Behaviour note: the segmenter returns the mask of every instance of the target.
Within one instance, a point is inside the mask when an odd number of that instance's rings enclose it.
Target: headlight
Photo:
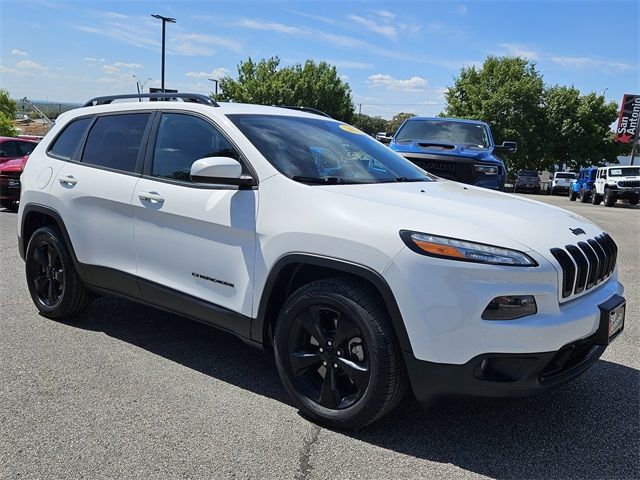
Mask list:
[[[475,165],[475,170],[479,172],[481,172],[485,174],[497,174],[498,172],[498,167],[496,166],[482,165]]]
[[[402,230],[399,235],[410,249],[418,253],[435,257],[463,261],[496,265],[519,266],[539,266],[533,259],[524,253],[515,250],[468,241],[422,233]]]

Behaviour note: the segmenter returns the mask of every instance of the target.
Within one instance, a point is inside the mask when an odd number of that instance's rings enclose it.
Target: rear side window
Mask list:
[[[32,153],[36,146],[36,144],[31,142],[19,142],[18,147],[19,155],[22,156],[30,155]]]
[[[1,157],[18,157],[19,155],[17,146],[18,142],[14,141],[4,141],[0,146],[0,152],[2,152]]]
[[[230,157],[239,161],[240,155],[228,140],[214,127],[203,119],[194,116],[182,114],[165,113],[162,117],[159,128],[154,153],[152,176],[191,182],[190,173],[192,164],[201,158],[219,156]]]
[[[70,159],[73,155],[81,140],[92,119],[89,117],[70,122],[49,148],[49,152],[60,157]]]
[[[99,117],[89,132],[82,157],[82,163],[105,167],[127,172],[134,172],[136,167],[137,159],[145,129],[150,117],[150,113],[139,113],[135,114],[124,114]]]

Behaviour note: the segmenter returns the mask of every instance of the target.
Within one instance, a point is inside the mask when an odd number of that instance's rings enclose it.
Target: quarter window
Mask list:
[[[162,115],[154,151],[152,175],[158,177],[190,182],[190,172],[192,164],[200,158],[219,156],[230,157],[239,161],[241,156],[228,140],[213,126],[205,120],[191,115],[167,113]]]
[[[18,145],[18,151],[20,156],[24,156],[29,155],[32,153],[36,146],[36,144],[31,142],[19,142]]]
[[[71,159],[91,121],[90,117],[75,120],[69,123],[53,143],[49,150],[49,152],[59,157]]]
[[[137,113],[135,114],[122,114],[99,117],[89,132],[82,157],[82,162],[89,164],[127,172],[135,172],[140,147],[146,126],[150,117],[150,113]]]

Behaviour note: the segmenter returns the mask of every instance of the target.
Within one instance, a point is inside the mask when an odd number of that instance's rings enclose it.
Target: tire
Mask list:
[[[602,196],[600,195],[594,190],[591,197],[591,203],[594,205],[599,205],[602,201]]]
[[[640,197],[636,196],[629,200],[629,203],[632,205],[638,205],[639,202],[640,204]]]
[[[575,191],[572,189],[570,189],[569,192],[569,200],[571,201],[575,201],[577,196]]]
[[[604,196],[604,205],[607,207],[613,207],[616,202],[615,193],[611,192],[611,190],[609,189],[605,189]]]
[[[309,418],[323,425],[347,429],[360,428],[377,420],[392,410],[403,398],[407,389],[407,375],[386,311],[373,291],[348,278],[331,278],[312,282],[296,291],[288,298],[279,315],[274,334],[274,351],[278,371],[285,388],[298,408]]]
[[[0,200],[0,207],[2,207],[8,210],[12,210],[13,211],[17,210],[18,206],[18,205],[17,201],[13,200],[3,199],[4,200]]]
[[[55,227],[43,227],[35,231],[28,243],[25,259],[25,268],[27,283],[33,302],[43,316],[53,319],[64,319],[77,316],[91,303],[91,296],[80,279],[62,235]]]
[[[548,189],[547,192],[548,195],[553,196],[554,194],[553,187],[552,187]]]
[[[585,189],[581,189],[580,191],[579,198],[581,203],[587,203],[589,200],[589,194]]]

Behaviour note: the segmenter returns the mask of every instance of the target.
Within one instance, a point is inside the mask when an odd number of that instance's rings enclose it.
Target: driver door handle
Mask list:
[[[60,184],[70,186],[75,186],[78,182],[79,181],[72,176],[73,175],[69,175],[65,177],[59,177],[59,180]]]
[[[163,203],[164,199],[161,195],[156,192],[139,192],[138,195],[139,199],[143,201],[146,201],[154,203]]]

